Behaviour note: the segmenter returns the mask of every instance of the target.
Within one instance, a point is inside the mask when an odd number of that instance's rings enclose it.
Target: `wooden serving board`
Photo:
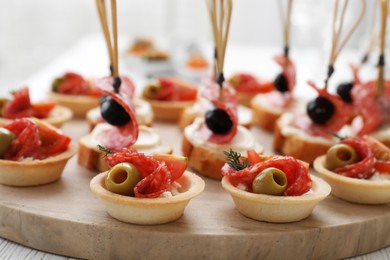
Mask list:
[[[174,258],[197,259],[201,258],[232,259],[254,258],[259,259],[290,259],[330,259],[350,257],[370,252],[390,245],[390,205],[371,206],[352,204],[330,196],[318,205],[311,216],[303,221],[287,224],[275,224],[258,222],[244,217],[237,211],[229,194],[224,191],[218,181],[206,179],[206,188],[203,194],[192,200],[179,220],[168,224],[152,226],[140,226],[123,223],[112,218],[106,213],[103,203],[89,190],[89,181],[96,174],[79,167],[75,156],[69,162],[60,180],[54,183],[37,187],[20,188],[0,186],[0,233],[2,237],[36,249],[73,257],[93,259],[149,259],[153,258],[166,259]],[[176,154],[180,154],[180,130],[173,124],[156,123],[154,128],[172,145]],[[75,140],[87,133],[87,124],[83,121],[72,121],[64,126],[63,130]],[[266,153],[270,153],[271,135],[254,128],[253,132],[259,141],[266,146]]]

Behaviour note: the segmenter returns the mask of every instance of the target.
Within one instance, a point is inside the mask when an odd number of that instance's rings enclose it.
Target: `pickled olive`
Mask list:
[[[253,181],[252,185],[252,189],[254,193],[260,194],[273,195],[279,196],[282,195],[286,188],[287,184],[287,178],[284,172],[276,168],[271,167],[264,170],[257,175]]]
[[[4,128],[0,128],[0,158],[3,158],[4,156],[4,155],[9,148],[13,139],[17,138],[16,137],[13,133],[8,130]]]
[[[355,149],[352,147],[348,145],[344,144],[338,144],[333,146],[327,151],[326,158],[326,165],[327,169],[331,170],[347,165],[352,164],[358,161],[359,159]]]
[[[105,181],[107,189],[112,192],[115,193],[128,196],[134,196],[134,188],[139,181],[141,181],[142,177],[140,173],[137,168],[133,165],[129,163],[120,163],[111,168],[107,175],[106,181]]]
[[[9,100],[6,98],[0,98],[0,116],[2,116],[2,111],[5,105]]]
[[[278,74],[274,81],[274,85],[276,89],[280,92],[287,92],[288,90],[288,83],[286,78],[283,73],[279,73],[281,74]]]
[[[61,84],[65,81],[65,78],[63,77],[59,77],[55,79],[52,84],[52,91],[54,92],[58,92],[58,89]]]
[[[215,108],[206,112],[205,120],[207,126],[213,133],[218,134],[224,134],[228,132],[232,129],[233,125],[233,122],[229,115],[225,110],[219,108]]]
[[[109,96],[102,95],[100,102],[100,108],[102,117],[111,125],[120,126],[124,125],[130,121],[131,119],[129,115],[125,109],[112,98]]]
[[[161,92],[162,88],[161,85],[160,85],[156,83],[151,83],[145,87],[142,94],[143,96],[144,97],[150,99],[155,99],[157,95]]]
[[[237,75],[234,76],[228,81],[231,86],[235,88],[241,83],[241,80],[239,76]]]
[[[354,83],[352,82],[345,82],[338,85],[337,89],[337,93],[344,102],[348,103],[352,103],[351,91],[354,85]]]
[[[318,124],[325,124],[332,116],[335,112],[335,107],[333,103],[328,99],[325,97],[320,96],[315,99],[311,101],[307,104],[307,113],[309,117],[310,117],[312,121]]]

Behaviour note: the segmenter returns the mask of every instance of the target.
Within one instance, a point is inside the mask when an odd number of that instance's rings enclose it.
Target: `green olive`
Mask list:
[[[58,92],[58,88],[65,80],[65,78],[63,77],[59,77],[55,79],[52,84],[52,91],[54,92]]]
[[[333,146],[327,151],[326,158],[326,165],[327,169],[331,170],[347,165],[352,164],[358,161],[360,159],[359,158],[354,148],[348,145],[344,144],[337,144]]]
[[[287,178],[284,172],[276,168],[271,167],[264,170],[257,175],[253,181],[252,186],[253,192],[259,194],[275,195],[277,196],[282,195],[286,188],[287,184]]]
[[[138,182],[143,178],[137,168],[133,164],[127,163],[120,163],[111,168],[107,175],[105,183],[106,183],[106,188],[111,192],[123,195],[130,196],[134,196],[134,188]]]
[[[0,128],[0,158],[4,158],[4,155],[9,148],[11,144],[12,140],[16,138],[15,134],[8,130],[4,128]]]
[[[0,98],[0,117],[2,115],[2,111],[5,106],[5,105],[9,100],[6,98]]]
[[[142,96],[149,99],[155,99],[156,96],[161,92],[162,88],[158,83],[150,83],[144,88]]]

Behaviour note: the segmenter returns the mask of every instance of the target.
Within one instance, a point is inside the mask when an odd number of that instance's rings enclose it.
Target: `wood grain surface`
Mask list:
[[[159,257],[163,259],[178,258],[194,259],[205,258],[225,259],[230,258],[285,258],[293,256],[297,259],[326,259],[343,258],[367,253],[390,245],[390,237],[387,232],[390,228],[390,205],[370,206],[353,204],[331,197],[319,204],[309,218],[299,222],[288,224],[274,224],[258,222],[244,217],[236,210],[230,197],[221,187],[220,182],[207,179],[205,192],[191,201],[182,217],[174,223],[154,226],[141,226],[122,223],[110,217],[105,211],[103,203],[89,191],[89,181],[95,173],[84,169],[77,165],[74,157],[67,166],[61,179],[55,183],[38,187],[20,188],[1,186],[0,193],[0,233],[2,237],[33,248],[61,255],[80,258],[102,259],[151,258]],[[173,145],[175,153],[180,154],[178,138],[181,134],[176,126],[171,124],[156,123],[155,127],[164,138]],[[64,129],[74,140],[87,133],[87,124],[83,121],[73,121],[65,125]],[[271,136],[254,127],[253,132],[268,149]]]

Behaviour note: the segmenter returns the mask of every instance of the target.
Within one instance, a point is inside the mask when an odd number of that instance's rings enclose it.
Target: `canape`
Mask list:
[[[351,202],[363,204],[383,204],[390,203],[390,149],[372,137],[366,137],[360,138],[352,138],[346,139],[335,145],[330,148],[326,155],[322,155],[315,160],[314,167],[321,177],[327,181],[332,186],[332,194],[341,199]]]
[[[49,93],[49,97],[56,101],[58,104],[68,108],[73,112],[74,117],[84,118],[87,112],[94,107],[98,106],[100,98],[100,91],[96,88],[94,83],[85,79],[84,77],[77,73],[73,72],[66,72],[65,74],[59,77],[55,78],[52,84],[51,89]]]
[[[197,87],[185,81],[176,78],[170,77],[172,78],[159,78],[156,80],[149,83],[144,89],[142,94],[142,98],[150,103],[153,110],[155,119],[160,120],[173,121],[177,121],[184,109],[193,105],[197,98]]]
[[[251,101],[257,94],[270,92],[270,91],[274,90],[274,83],[261,80],[258,79],[254,76],[248,73],[234,73],[228,80],[229,84],[236,90],[237,94],[237,99],[238,103],[246,106],[251,108]]]
[[[279,74],[277,76],[273,83],[274,89],[266,93],[262,93],[258,94],[251,100],[250,105],[252,107],[254,115],[254,123],[258,125],[262,128],[269,131],[274,131],[277,119],[283,114],[288,112],[294,114],[303,112],[305,107],[306,101],[300,98],[294,97],[294,91],[296,83],[296,71],[294,63],[287,57],[283,55],[275,56],[275,61],[280,65],[283,71]]]
[[[209,110],[205,113],[204,117],[199,117],[190,125],[185,128],[182,143],[182,153],[189,158],[189,166],[201,174],[214,179],[221,179],[222,177],[220,170],[227,160],[223,152],[225,150],[233,149],[242,152],[249,150],[255,150],[260,153],[265,149],[260,145],[250,131],[245,127],[238,125],[236,113],[237,107],[235,103],[234,93],[226,83],[222,88],[224,98],[224,102],[219,101],[218,98],[211,97],[209,101],[211,105]],[[217,86],[211,87],[217,90],[216,95],[217,95],[219,87],[216,83],[213,84]]]
[[[350,111],[339,97],[328,93],[326,89],[318,88],[312,81],[308,84],[315,89],[318,93],[317,97],[308,103],[306,114],[299,114],[285,113],[277,121],[274,133],[273,149],[282,153],[305,161],[309,163],[313,163],[314,159],[323,154],[334,144],[338,141],[337,135],[341,136],[350,135],[351,131],[347,126],[350,119]]]
[[[12,186],[32,186],[45,184],[53,182],[59,179],[68,160],[76,153],[77,149],[74,145],[70,144],[71,139],[63,134],[58,130],[46,123],[37,119],[30,119],[24,118],[22,119],[16,119],[12,122],[0,128],[1,151],[0,152],[0,183]]]
[[[146,225],[153,225],[166,223],[174,221],[181,217],[187,205],[191,199],[198,195],[204,190],[205,184],[201,178],[192,173],[185,171],[187,165],[187,161],[185,157],[165,155],[146,156],[138,153],[134,150],[123,150],[118,153],[107,156],[107,160],[111,167],[111,171],[101,173],[93,178],[90,183],[91,190],[105,202],[107,213],[114,218],[127,223]]]
[[[36,103],[31,103],[30,99],[29,90],[26,86],[17,91],[12,93],[13,98],[9,100],[4,100],[2,105],[0,121],[0,126],[11,123],[14,119],[26,117],[33,117],[38,118],[56,127],[61,127],[63,124],[71,119],[73,115],[71,110],[63,106],[58,105],[53,101],[47,101]]]
[[[317,204],[328,196],[330,192],[330,186],[324,181],[317,177],[308,175],[308,164],[287,156],[263,156],[259,155],[254,151],[248,151],[248,157],[241,157],[240,153],[230,150],[228,157],[228,161],[222,169],[222,185],[225,190],[230,193],[237,208],[241,214],[254,220],[278,223],[283,223],[299,221],[309,216]]]
[[[114,151],[118,151],[124,148],[133,148],[148,154],[161,153],[172,153],[172,147],[161,139],[159,135],[151,128],[144,126],[138,126],[137,119],[133,111],[132,99],[120,92],[115,92],[115,84],[120,84],[120,80],[116,80],[112,77],[107,77],[100,80],[97,84],[101,90],[104,96],[102,100],[100,108],[102,116],[106,122],[98,124],[91,133],[83,137],[79,140],[78,163],[83,166],[89,169],[101,172],[108,169],[106,162],[101,158],[105,153],[98,149],[98,145],[102,145]]]

